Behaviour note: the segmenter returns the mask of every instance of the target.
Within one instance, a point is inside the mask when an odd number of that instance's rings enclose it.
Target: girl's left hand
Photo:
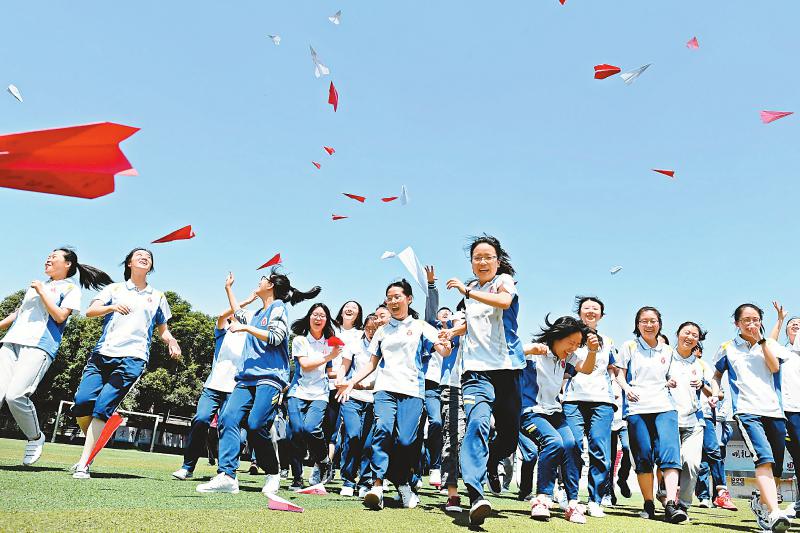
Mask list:
[[[452,278],[447,281],[447,289],[451,289],[456,288],[461,294],[465,294],[466,290],[464,283],[460,280],[456,278]]]
[[[702,380],[696,379],[690,381],[690,386],[696,389],[700,389],[702,386],[703,385]]]
[[[172,359],[176,360],[180,360],[182,355],[181,349],[177,341],[174,338],[169,341],[168,345],[169,353]]]
[[[667,381],[667,387],[671,388],[675,388],[677,385],[676,379],[672,378]]]
[[[589,351],[596,353],[600,347],[600,343],[597,335],[593,333],[590,333],[587,338],[587,344]]]
[[[247,326],[242,324],[238,322],[232,322],[229,327],[227,331],[234,333],[244,331],[246,331]]]

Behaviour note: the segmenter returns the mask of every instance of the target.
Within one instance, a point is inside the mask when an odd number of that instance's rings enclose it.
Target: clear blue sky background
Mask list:
[[[3,296],[42,276],[42,264],[50,249],[62,244],[76,245],[80,259],[121,276],[120,262],[128,250],[191,223],[197,238],[154,247],[156,270],[150,280],[155,287],[178,292],[203,311],[214,313],[224,307],[224,276],[233,269],[243,298],[262,274],[254,269],[279,251],[296,287],[324,286],[321,298],[335,309],[352,297],[371,309],[382,299],[386,284],[403,273],[399,262],[378,260],[382,252],[413,245],[423,262],[436,264],[440,281],[472,272],[463,249],[467,236],[484,231],[498,236],[511,253],[521,296],[520,334],[534,333],[546,313],[570,313],[574,294],[593,293],[604,299],[608,315],[601,328],[620,342],[630,336],[635,310],[643,304],[662,308],[668,333],[688,318],[710,328],[709,348],[734,335],[730,314],[739,302],[754,301],[768,309],[767,325],[774,323],[773,297],[800,313],[796,274],[798,116],[763,126],[758,119],[760,109],[798,111],[797,27],[800,5],[796,1],[592,0],[534,0],[492,6],[454,2],[153,2],[10,3],[3,8],[1,84],[16,83],[26,100],[22,105],[6,93],[0,100],[3,133],[111,120],[143,128],[122,146],[141,177],[119,177],[115,194],[91,201],[0,189],[0,203],[6,226],[0,290]],[[617,78],[593,80],[593,65],[607,62],[628,69],[654,63],[631,87]],[[330,78],[314,79],[309,43],[332,72]],[[402,183],[409,188],[411,204],[380,204],[378,197],[399,194]],[[326,103],[330,79],[341,94],[338,113]],[[342,197],[344,191],[368,196],[364,206]],[[651,172],[651,168],[676,169],[676,180]],[[341,27],[326,19],[339,8],[344,11]],[[696,35],[701,49],[687,50],[685,42]],[[272,32],[283,36],[278,48],[265,36]],[[442,304],[455,305],[456,297],[443,291]],[[336,147],[335,157],[323,153],[323,144]],[[616,277],[608,273],[614,264],[625,267]],[[332,223],[332,212],[352,218]]]

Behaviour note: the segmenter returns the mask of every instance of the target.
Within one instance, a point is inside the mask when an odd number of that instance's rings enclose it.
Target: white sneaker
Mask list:
[[[553,500],[557,502],[560,508],[565,511],[569,508],[567,496],[565,491],[556,486],[553,492]]]
[[[587,514],[591,517],[599,518],[601,517],[605,517],[606,515],[601,506],[595,502],[589,502],[587,506]]]
[[[600,505],[604,507],[613,507],[613,503],[610,495],[603,496],[603,497]]]
[[[280,487],[280,474],[267,474],[264,486],[262,489],[262,493],[267,494],[276,494]]]
[[[364,499],[367,493],[368,493],[370,489],[369,488],[365,486],[361,486],[359,489],[358,496],[360,499]]]
[[[768,519],[769,531],[775,532],[782,533],[788,530],[790,526],[790,522],[784,513],[784,512],[779,509],[769,514]]]
[[[383,491],[382,487],[374,487],[366,493],[363,501],[364,505],[372,509],[377,510],[382,510],[384,506],[383,495]]]
[[[45,437],[44,433],[40,431],[40,436],[36,439],[27,441],[27,442],[23,459],[23,465],[29,466],[35,463],[40,458],[45,441]]]
[[[312,472],[309,478],[309,484],[313,486],[319,484],[321,481],[320,472],[318,463],[313,466]]]
[[[397,490],[401,498],[402,503],[403,507],[408,508],[415,508],[419,503],[419,498],[412,490],[408,484],[404,484],[397,487]]]
[[[193,477],[193,472],[190,471],[184,468],[181,468],[172,473],[172,477],[179,480],[185,480]]]
[[[703,508],[711,508],[711,503],[710,499],[703,499],[699,502],[698,507]]]
[[[75,468],[73,475],[72,474],[73,479],[90,479],[91,477],[89,471],[89,466],[83,466],[78,464]]]
[[[429,476],[429,483],[430,485],[438,488],[442,486],[441,471],[438,469],[431,469]]]
[[[202,493],[230,493],[235,494],[239,492],[238,480],[231,477],[223,473],[219,473],[219,474],[206,483],[197,486],[195,491]]]
[[[795,502],[790,502],[786,507],[784,510],[784,514],[790,519],[795,519],[796,515]]]
[[[347,486],[343,486],[340,491],[340,495],[346,497],[350,497],[354,496],[354,488],[352,487]]]

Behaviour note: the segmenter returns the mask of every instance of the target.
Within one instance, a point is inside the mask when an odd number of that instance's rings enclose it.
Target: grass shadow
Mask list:
[[[152,479],[157,480],[160,478],[150,478],[146,476],[142,476],[131,474],[120,473],[110,472],[106,473],[100,472],[91,472],[91,478],[104,479]]]
[[[0,471],[36,472],[47,471],[63,471],[63,468],[55,467],[36,466],[14,465],[0,465]]]

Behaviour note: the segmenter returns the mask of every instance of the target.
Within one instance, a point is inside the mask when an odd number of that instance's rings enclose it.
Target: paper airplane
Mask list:
[[[19,102],[23,102],[23,99],[21,94],[19,90],[15,85],[11,84],[7,87],[7,91],[19,101]]]
[[[329,88],[329,96],[328,103],[332,105],[335,113],[338,108],[338,102],[339,98],[338,93],[332,81]]]
[[[396,200],[400,197],[396,196],[392,196],[390,197],[385,197],[381,198],[381,201],[386,203],[389,202]]]
[[[321,483],[306,488],[294,491],[299,494],[316,495],[327,495],[328,493],[326,490],[324,485]],[[331,337],[328,341],[329,346],[344,346],[344,343],[336,337]],[[338,340],[340,344],[333,345],[331,342],[332,338]]]
[[[339,10],[333,15],[329,17],[328,16],[329,21],[336,25],[340,25],[342,12],[343,11]]]
[[[321,169],[321,164],[315,161],[312,161],[312,163],[317,169]]]
[[[675,171],[671,170],[659,169],[650,169],[655,172],[660,173],[669,177],[674,178]]]
[[[341,346],[345,346],[345,343],[339,337],[333,336],[327,339],[327,345],[331,347]],[[319,484],[308,488],[307,490],[317,487],[322,487],[324,490],[324,485]],[[301,490],[296,492],[302,492]]]
[[[139,176],[139,174],[137,170],[133,168],[126,170],[117,174],[119,176],[129,176],[134,177]]]
[[[173,241],[178,240],[184,240],[193,238],[196,236],[192,229],[192,225],[187,225],[164,236],[156,240],[152,241],[152,243],[164,243]]]
[[[275,46],[279,46],[281,42],[281,37],[278,35],[268,35],[268,38],[270,38],[274,44]]]
[[[115,411],[108,420],[107,420],[95,445],[91,452],[86,464],[90,466],[97,455],[105,446],[119,427],[125,420]]]
[[[301,513],[305,511],[303,508],[291,502],[271,493],[267,493],[266,495],[268,499],[268,508],[271,510],[297,512]]]
[[[323,146],[324,150],[330,155],[332,155],[335,153],[335,149],[333,147]]]
[[[397,254],[394,252],[389,251],[386,251],[382,254],[381,258],[382,260],[385,259],[396,257]]]
[[[639,68],[620,74],[620,76],[626,84],[630,84],[634,82],[651,64],[647,64]]]
[[[761,111],[760,114],[762,123],[766,124],[793,114],[793,112],[771,111]]]
[[[595,65],[594,68],[595,71],[594,76],[595,79],[604,79],[613,75],[617,74],[621,72],[620,68],[612,65],[606,64],[601,64],[599,65]]]
[[[318,57],[316,51],[310,46],[311,57],[315,67],[314,73],[316,78],[330,74],[330,70],[326,66],[320,62]]]
[[[686,47],[690,49],[698,49],[699,47],[699,43],[696,36],[695,36],[686,43]]]
[[[347,193],[341,193],[347,197],[362,203],[366,202],[365,201],[366,197],[358,195]]]
[[[256,269],[258,270],[279,264],[281,263],[281,255],[282,254],[278,253],[275,255],[265,263]]]
[[[405,185],[402,185],[401,190],[401,195],[400,197],[402,205],[407,205],[409,202],[409,197],[407,189]]]
[[[335,221],[341,220],[349,218],[348,216],[344,216],[340,215],[332,214],[332,220]]]
[[[610,270],[611,275],[615,275],[616,274],[622,270],[622,266],[614,266],[616,267],[612,267]]]
[[[398,253],[387,251],[382,255],[381,259],[385,259],[393,257],[397,257],[401,262],[416,283],[421,287],[423,291],[427,291],[427,275],[422,265],[418,259],[413,249],[410,246]]]

